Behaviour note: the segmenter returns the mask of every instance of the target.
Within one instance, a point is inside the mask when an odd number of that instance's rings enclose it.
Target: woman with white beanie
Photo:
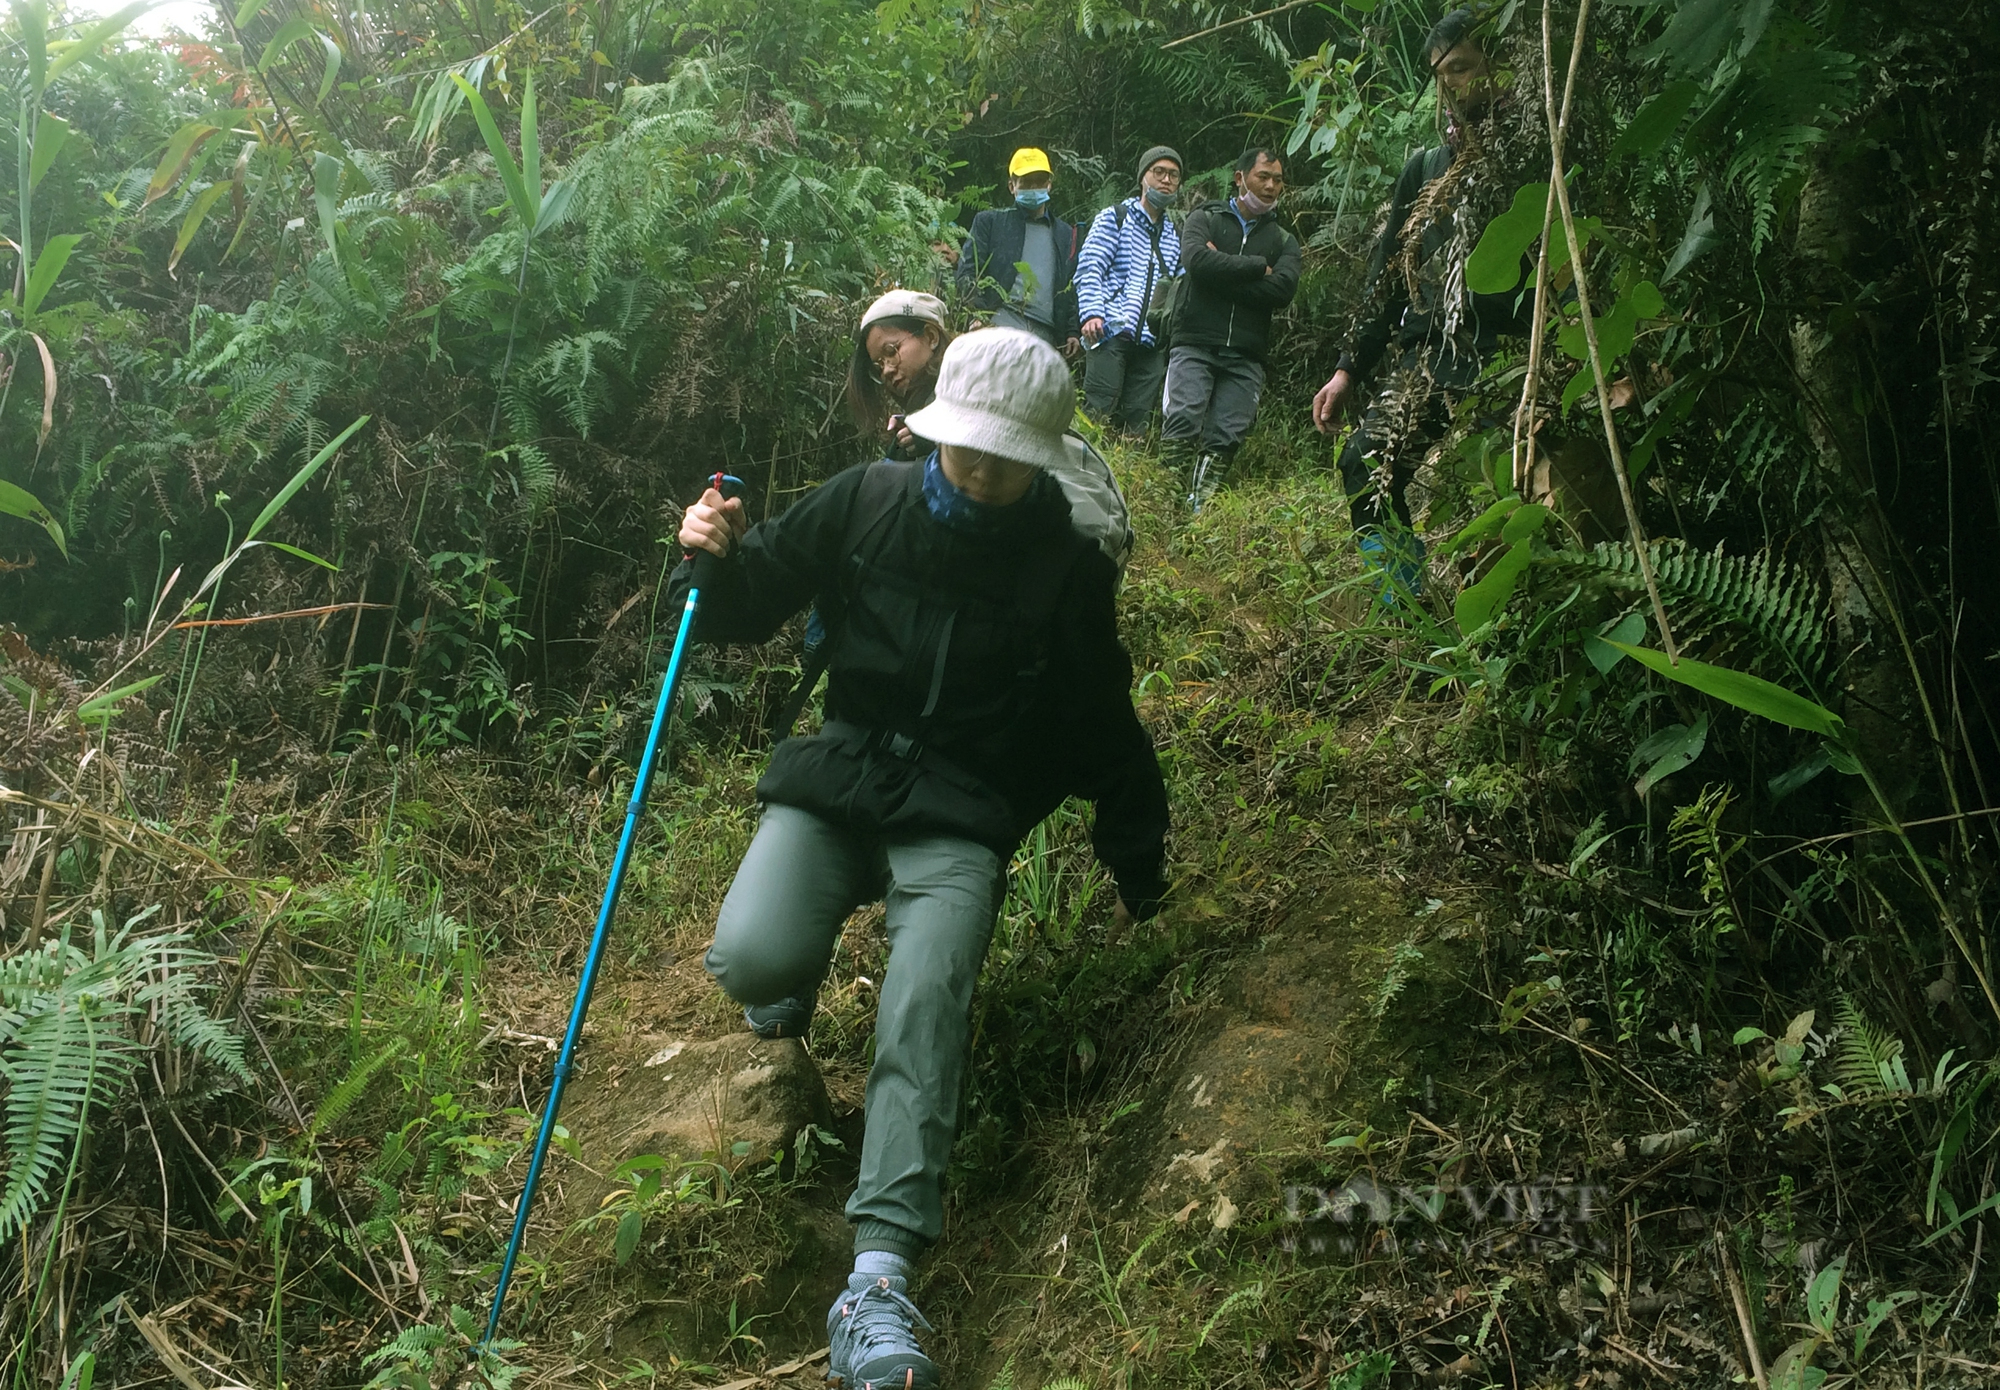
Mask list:
[[[846,1211],[856,1230],[854,1272],[828,1312],[831,1371],[853,1390],[935,1388],[939,1373],[916,1339],[925,1322],[910,1297],[911,1265],[942,1231],[942,1181],[954,1134],[969,1045],[970,1001],[1004,893],[1007,863],[1024,835],[1069,795],[1095,801],[1094,848],[1117,882],[1119,921],[1150,918],[1162,903],[1167,800],[1152,742],[1131,705],[1131,669],[1114,621],[1117,568],[1106,545],[1075,525],[1061,474],[1076,463],[1071,379],[1056,350],[1027,333],[999,328],[959,337],[945,352],[934,401],[909,417],[910,429],[939,445],[922,463],[877,462],[843,472],[777,518],[746,529],[742,504],[710,490],[685,514],[681,543],[728,559],[702,594],[698,638],[758,643],[813,601],[830,628],[830,683],[822,732],[780,742],[757,789],[764,816],[721,910],[706,967],[733,998],[757,1010],[794,1009],[802,1032],[844,921],[861,903],[883,900],[891,955],[880,988],[859,1180]]]

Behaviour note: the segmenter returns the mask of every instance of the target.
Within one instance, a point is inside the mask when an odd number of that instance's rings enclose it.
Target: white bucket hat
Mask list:
[[[909,415],[907,425],[914,434],[934,442],[975,449],[1056,472],[1071,466],[1064,436],[1075,415],[1075,392],[1070,373],[1055,349],[1031,333],[992,327],[957,337],[944,352],[932,403]]]

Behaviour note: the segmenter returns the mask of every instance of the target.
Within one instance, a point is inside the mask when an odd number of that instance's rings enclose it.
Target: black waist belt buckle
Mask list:
[[[920,761],[924,750],[923,744],[904,733],[884,733],[878,736],[877,745],[892,756],[912,763]]]

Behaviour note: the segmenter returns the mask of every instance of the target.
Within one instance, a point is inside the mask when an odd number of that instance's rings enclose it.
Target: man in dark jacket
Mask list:
[[[1296,295],[1301,271],[1300,242],[1276,222],[1275,209],[1284,188],[1283,155],[1258,146],[1245,152],[1235,165],[1233,197],[1198,208],[1180,231],[1185,283],[1173,323],[1164,412],[1165,456],[1186,476],[1188,506],[1197,513],[1225,477],[1230,462],[1254,422],[1263,382],[1273,314]]]
[[[1132,708],[1130,663],[1115,630],[1115,563],[1076,523],[1059,474],[1073,465],[1064,434],[1076,408],[1069,372],[1053,349],[1019,330],[995,329],[960,336],[946,351],[933,403],[910,416],[912,431],[941,445],[923,464],[877,462],[841,473],[779,517],[744,532],[742,504],[710,491],[684,517],[681,543],[728,558],[704,591],[697,634],[702,640],[760,642],[816,598],[833,642],[824,731],[780,743],[757,789],[764,815],[720,914],[706,966],[762,1033],[788,1007],[792,1034],[803,1032],[843,923],[857,905],[884,900],[890,956],[880,987],[859,1179],[846,1213],[855,1226],[855,1271],[829,1313],[830,1373],[849,1385],[934,1390],[938,1371],[915,1341],[922,1319],[907,1295],[911,1263],[941,1234],[942,1182],[957,1119],[969,1040],[969,1005],[1004,891],[1006,866],[1021,837],[1069,795],[1095,801],[1094,847],[1118,885],[1117,920],[1147,919],[1160,907],[1167,800],[1152,741]],[[684,565],[675,592],[692,582]]]
[[[1503,335],[1527,336],[1534,291],[1486,295],[1464,292],[1454,305],[1438,252],[1452,241],[1458,197],[1421,202],[1426,188],[1450,173],[1462,145],[1489,115],[1495,101],[1490,69],[1471,10],[1458,9],[1444,16],[1428,35],[1425,48],[1447,116],[1447,142],[1409,157],[1395,185],[1388,220],[1371,256],[1366,306],[1333,375],[1313,399],[1313,421],[1321,433],[1330,433],[1353,400],[1355,385],[1389,364],[1378,391],[1340,454],[1339,465],[1363,557],[1412,593],[1420,587],[1424,547],[1412,531],[1406,491],[1428,447],[1448,427],[1451,405],[1474,382]]]
[[[961,297],[997,326],[1027,330],[1072,358],[1080,349],[1078,306],[1075,279],[1081,237],[1076,227],[1049,212],[1053,172],[1044,151],[1023,147],[1010,159],[1008,187],[1015,206],[978,212],[956,266],[956,281]]]

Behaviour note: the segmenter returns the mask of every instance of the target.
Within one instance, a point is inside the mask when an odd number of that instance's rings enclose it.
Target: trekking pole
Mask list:
[[[597,971],[608,943],[610,928],[680,678],[702,592],[720,559],[705,550],[694,552],[693,582],[686,599],[608,881],[555,1068],[551,1086],[493,1298],[487,1326],[478,1348],[489,1347],[496,1333],[557,1118],[573,1058],[579,1042]],[[728,499],[742,496],[746,485],[733,475],[712,474],[709,484]]]

